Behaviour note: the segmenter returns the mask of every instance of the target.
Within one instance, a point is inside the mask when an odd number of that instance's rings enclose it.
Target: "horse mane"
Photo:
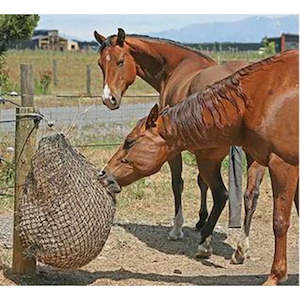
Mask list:
[[[180,42],[171,40],[169,39],[155,37],[151,37],[146,35],[136,34],[126,34],[126,36],[130,37],[156,41],[164,43],[166,43],[179,47],[192,52],[212,62],[215,62],[211,57],[205,54],[201,51],[197,49],[187,46]],[[101,46],[100,45],[99,52],[101,53],[103,49],[107,47],[112,45],[112,41],[116,36],[115,34],[113,35],[108,36]]]
[[[209,125],[203,113],[205,111],[209,113],[215,126],[222,128],[226,126],[229,122],[226,110],[225,103],[231,103],[235,108],[238,116],[240,112],[238,101],[240,98],[246,107],[249,105],[248,97],[244,92],[241,85],[241,79],[249,75],[254,72],[261,70],[265,66],[272,64],[272,63],[282,61],[282,54],[264,59],[242,68],[225,78],[207,87],[203,90],[191,95],[185,100],[170,108],[164,109],[162,116],[164,126],[165,134],[177,136],[186,144],[190,141],[194,142],[200,134],[202,137],[206,134],[204,129],[208,129]],[[168,131],[165,121],[165,115],[170,119],[171,128]],[[288,53],[292,51],[284,51]],[[187,128],[189,133],[187,136]]]

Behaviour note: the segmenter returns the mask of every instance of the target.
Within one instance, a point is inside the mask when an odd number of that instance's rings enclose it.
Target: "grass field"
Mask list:
[[[38,85],[42,74],[46,71],[50,72],[52,75],[52,82],[49,93],[52,95],[81,95],[86,93],[86,67],[89,63],[91,66],[91,91],[92,95],[99,95],[102,91],[102,74],[97,64],[97,60],[98,54],[95,52],[67,52],[20,50],[9,50],[6,55],[7,59],[6,67],[11,83],[11,88],[17,91],[21,90],[19,81],[20,75],[20,64],[26,63],[34,65],[34,73],[36,85]],[[128,94],[134,94],[141,93],[150,94],[155,91],[146,83],[140,79],[138,77],[136,81],[129,89]],[[57,64],[57,75],[58,83],[56,87],[53,84],[53,59],[55,59]],[[35,92],[39,92],[38,87]]]
[[[49,95],[82,95],[86,94],[86,66],[91,64],[91,91],[92,95],[100,95],[102,92],[102,75],[97,63],[98,54],[95,52],[66,52],[44,51],[38,50],[34,51],[30,50],[11,50],[6,53],[6,70],[9,76],[10,81],[9,88],[16,91],[20,91],[20,64],[25,63],[34,65],[34,73],[36,89],[35,90],[36,94],[40,94],[39,84],[43,73],[49,72],[52,79],[49,91]],[[254,61],[265,58],[265,55],[261,55],[254,51],[248,52],[213,52],[209,54],[219,63],[229,60],[234,60],[236,59]],[[127,95],[146,94],[157,93],[154,89],[138,77],[136,81],[129,89]],[[53,83],[53,61],[55,58],[57,65],[57,76],[58,82],[56,87]]]

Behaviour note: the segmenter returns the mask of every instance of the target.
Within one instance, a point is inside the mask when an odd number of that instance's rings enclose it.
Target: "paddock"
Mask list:
[[[117,211],[113,227],[103,250],[95,260],[78,270],[66,271],[53,268],[38,263],[35,277],[17,276],[11,272],[12,256],[12,246],[13,210],[9,204],[0,212],[0,255],[2,262],[0,273],[0,285],[44,285],[209,285],[260,285],[265,281],[273,258],[274,242],[272,227],[272,193],[269,175],[265,176],[262,185],[257,209],[254,215],[250,238],[250,249],[249,256],[243,265],[231,265],[230,259],[243,230],[228,228],[228,204],[224,210],[213,234],[214,254],[208,259],[195,259],[194,254],[197,248],[199,236],[193,227],[197,221],[200,202],[199,193],[196,187],[197,167],[189,154],[185,153],[183,177],[185,181],[185,190],[183,196],[183,211],[185,222],[183,230],[185,235],[182,241],[168,241],[168,233],[172,227],[173,213],[173,201],[170,183],[170,171],[165,164],[159,173],[139,181],[124,189],[117,199]],[[106,120],[101,124],[92,122],[85,124],[79,122],[71,116],[68,123],[55,125],[58,130],[67,131],[74,145],[93,163],[102,167],[116,150],[123,136],[127,133],[134,122],[134,118],[110,123]],[[291,285],[299,285],[299,250],[298,246],[299,224],[296,211],[293,207],[288,239],[288,281],[282,284]],[[1,132],[6,149],[13,144],[14,134]],[[228,182],[228,167],[225,160],[222,170],[222,174],[226,186]],[[9,195],[1,199],[2,202],[8,201],[12,192],[1,187],[0,191]],[[38,138],[51,130],[42,125],[38,133]],[[138,104],[123,104],[125,111],[124,115],[128,115],[127,106]],[[213,204],[210,193],[208,197],[209,207]],[[247,179],[244,172],[243,181],[244,186]],[[5,158],[11,159],[12,155],[8,153]],[[147,114],[147,103],[143,108]],[[85,112],[86,108],[81,108],[81,112]],[[133,114],[137,106],[133,106]]]
[[[17,285],[22,284],[45,285],[258,285],[262,284],[267,277],[273,254],[272,209],[272,193],[270,189],[269,175],[264,180],[261,187],[261,193],[256,213],[253,219],[253,225],[250,237],[250,248],[249,257],[243,265],[230,265],[230,259],[236,245],[240,233],[240,229],[228,229],[228,207],[225,208],[213,236],[213,244],[214,252],[211,258],[204,260],[197,260],[192,256],[197,248],[197,233],[193,228],[196,222],[199,203],[194,177],[196,173],[196,169],[185,164],[184,178],[189,181],[187,191],[184,195],[184,214],[186,221],[183,229],[185,236],[182,241],[169,241],[167,237],[172,225],[173,207],[171,187],[165,185],[169,184],[169,171],[166,165],[160,174],[151,177],[149,182],[140,182],[123,190],[124,196],[118,200],[115,222],[108,239],[100,255],[93,261],[79,270],[71,271],[63,271],[38,264],[36,278],[27,278],[13,277],[5,266],[10,266],[11,246],[8,240],[9,236],[4,239],[5,226],[11,228],[12,214],[0,214],[0,233],[1,255],[4,265],[4,269],[0,271],[0,285]],[[288,239],[288,265],[289,279],[282,285],[299,285],[299,256],[298,239],[299,233],[298,216],[293,207]],[[158,200],[153,188],[161,189],[164,184],[165,191]],[[139,195],[134,195],[134,191],[141,187],[145,189],[142,200]],[[91,157],[100,150],[92,150],[83,152]],[[94,160],[94,162],[102,163],[103,158]],[[209,205],[213,201],[209,193]],[[226,172],[222,172],[226,182]],[[108,159],[110,150],[106,150]]]

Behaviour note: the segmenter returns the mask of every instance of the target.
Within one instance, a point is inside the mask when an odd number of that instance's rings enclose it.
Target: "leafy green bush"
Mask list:
[[[0,178],[1,186],[10,186],[14,185],[15,174],[14,163],[15,162],[11,162],[5,161],[0,164]]]
[[[47,94],[49,92],[49,88],[52,80],[52,72],[50,71],[41,71],[40,74],[39,87],[42,94]]]

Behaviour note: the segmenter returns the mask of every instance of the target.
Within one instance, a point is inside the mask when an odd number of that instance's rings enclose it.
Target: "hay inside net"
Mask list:
[[[41,139],[38,149],[32,159],[32,166],[26,180],[23,196],[20,205],[20,224],[19,231],[22,245],[25,250],[25,255],[33,256],[43,263],[62,268],[78,268],[90,262],[99,254],[106,241],[112,225],[115,211],[115,198],[102,185],[97,178],[97,169],[78,152],[72,148],[68,140],[61,133]]]

